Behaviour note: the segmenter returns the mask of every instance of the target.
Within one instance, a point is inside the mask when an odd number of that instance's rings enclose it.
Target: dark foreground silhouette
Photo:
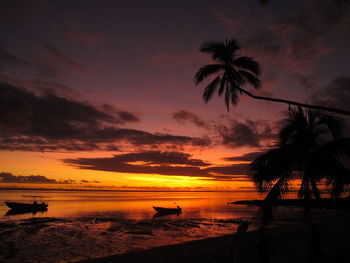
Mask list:
[[[125,254],[89,260],[82,262],[89,263],[101,263],[116,262],[120,263],[147,262],[157,263],[164,262],[168,263],[217,262],[221,263],[226,262],[259,262],[264,256],[268,256],[270,263],[296,262],[300,263],[313,262],[322,257],[323,262],[350,262],[350,256],[348,252],[350,245],[350,227],[349,223],[350,217],[350,211],[342,210],[329,212],[329,215],[324,216],[318,215],[313,218],[314,223],[317,224],[318,232],[322,237],[322,242],[310,243],[310,228],[308,223],[301,220],[281,226],[264,229],[263,237],[258,231],[245,232],[242,228],[242,232],[235,235],[230,235],[174,245],[170,245],[146,250],[140,250]],[[241,249],[235,249],[236,236],[240,234],[243,236],[238,242]],[[268,251],[263,251],[266,244],[262,242],[264,239],[268,240]],[[310,257],[310,248],[315,252]],[[316,251],[322,251],[322,255],[318,255]]]

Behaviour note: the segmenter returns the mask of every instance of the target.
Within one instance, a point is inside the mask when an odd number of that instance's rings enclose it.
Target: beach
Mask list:
[[[130,253],[84,261],[84,263],[135,262],[165,262],[169,263],[202,262],[235,262],[234,260],[237,256],[234,246],[237,234],[233,235],[227,235],[219,237],[173,245],[158,247],[147,250],[135,251]],[[350,228],[349,224],[350,216],[350,211],[326,211],[316,211],[312,217],[311,222],[316,225],[320,238],[320,247],[321,253],[317,262],[350,262],[349,250],[350,244]],[[306,222],[300,219],[294,222],[269,228],[265,232],[268,243],[268,251],[270,262],[276,262],[289,263],[296,262],[300,263],[305,262],[310,262],[310,222]],[[243,239],[239,239],[245,246],[238,256],[241,260],[236,262],[257,262],[258,256],[257,242],[258,238],[257,231],[248,231]]]
[[[44,263],[73,262],[223,262],[234,262],[234,258],[240,258],[246,262],[257,262],[259,244],[255,221],[257,208],[254,206],[227,204],[237,200],[248,199],[256,199],[256,195],[245,193],[157,193],[120,193],[98,192],[69,192],[46,191],[44,195],[49,197],[49,210],[43,213],[9,214],[8,208],[0,205],[0,210],[3,214],[0,221],[0,261],[13,263],[22,262]],[[276,207],[274,211],[275,219],[265,232],[271,262],[309,262],[309,242],[310,222],[315,223],[321,238],[321,246],[322,258],[347,257],[347,249],[350,245],[350,213],[346,210],[311,209],[311,222],[303,221],[303,209],[296,207]],[[181,214],[156,217],[152,205],[173,206],[176,201],[184,208]],[[1,199],[17,198],[31,192],[2,191]],[[235,234],[241,222],[250,222],[248,232],[239,237]]]
[[[40,194],[47,197],[49,206],[47,211],[32,213],[13,213],[3,204],[6,199],[21,200],[21,195],[32,195],[33,191],[2,191],[0,198],[4,200],[0,205],[0,252],[0,262],[31,262],[40,263],[75,262],[95,258],[107,257],[112,255],[128,253],[137,250],[143,250],[173,244],[177,244],[235,233],[240,222],[249,221],[256,213],[255,207],[229,205],[228,202],[247,197],[255,198],[254,193],[186,192],[110,192],[96,191],[92,192],[72,191],[45,191]],[[183,208],[182,213],[158,217],[152,206],[173,207],[175,202]]]

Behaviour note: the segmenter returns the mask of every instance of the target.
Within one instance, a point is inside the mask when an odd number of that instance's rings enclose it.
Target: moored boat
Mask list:
[[[10,208],[13,210],[20,211],[38,211],[47,210],[48,206],[48,204],[44,201],[42,201],[43,196],[22,196],[28,199],[21,201],[5,201],[5,204]]]
[[[176,208],[169,208],[159,207],[153,206],[153,208],[158,212],[156,213],[163,214],[179,214],[183,211],[182,210],[178,205]]]

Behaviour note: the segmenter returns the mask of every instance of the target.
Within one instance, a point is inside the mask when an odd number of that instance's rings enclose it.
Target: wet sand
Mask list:
[[[238,237],[237,234],[173,245],[159,247],[146,250],[135,251],[125,254],[93,259],[81,262],[90,263],[100,263],[119,262],[117,263],[148,262],[157,263],[164,262],[168,263],[203,262],[258,262],[258,235],[257,231],[249,231],[242,237]],[[350,262],[350,211],[322,211],[314,213],[311,222],[315,224],[317,228],[317,233],[320,237],[319,244],[321,254],[317,254],[313,262]],[[289,222],[284,225],[275,226],[266,230],[265,234],[268,241],[268,251],[270,262],[296,262],[300,263],[305,262],[310,262],[310,248],[316,249],[314,244],[310,243],[310,223],[300,220],[293,223]]]

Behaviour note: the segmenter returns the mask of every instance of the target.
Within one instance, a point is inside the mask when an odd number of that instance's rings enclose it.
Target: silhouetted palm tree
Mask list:
[[[257,96],[242,88],[245,84],[249,84],[256,88],[260,87],[261,83],[258,77],[260,73],[260,66],[254,59],[244,56],[238,57],[236,53],[240,48],[236,40],[230,39],[223,42],[206,42],[201,45],[200,50],[202,52],[210,54],[215,63],[202,66],[195,75],[195,82],[197,86],[200,83],[205,79],[214,75],[214,78],[206,87],[203,93],[203,99],[206,103],[211,99],[213,94],[217,90],[220,97],[225,92],[225,103],[228,110],[230,102],[234,105],[239,101],[239,95],[245,94],[255,99],[264,100],[288,104],[311,109],[315,109],[350,115],[349,111],[322,106],[306,104],[283,99],[260,96]]]
[[[341,138],[343,124],[342,119],[330,114],[321,111],[309,110],[304,110],[300,108],[290,108],[288,112],[288,118],[281,122],[283,126],[279,133],[279,141],[277,147],[260,156],[251,163],[251,167],[254,172],[253,178],[259,191],[269,190],[264,202],[265,224],[268,224],[272,216],[270,209],[272,201],[282,197],[285,192],[290,191],[291,181],[301,178],[301,185],[298,194],[299,197],[309,201],[313,197],[320,200],[320,194],[317,184],[324,182],[333,197],[337,197],[349,187],[350,183],[350,172],[344,165],[344,158],[349,158],[350,154],[350,138]]]

